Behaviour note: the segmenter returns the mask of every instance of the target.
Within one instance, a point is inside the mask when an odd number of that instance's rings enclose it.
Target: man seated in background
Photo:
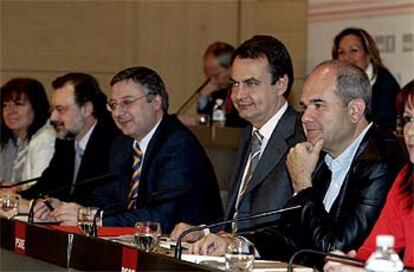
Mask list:
[[[359,247],[369,233],[384,204],[385,198],[399,167],[396,162],[397,157],[390,156],[387,152],[386,144],[398,149],[396,139],[390,135],[382,136],[369,119],[371,90],[368,79],[362,70],[346,63],[335,61],[328,61],[317,66],[305,81],[301,101],[304,111],[302,119],[307,141],[296,145],[288,154],[287,164],[292,183],[294,195],[287,205],[302,205],[302,210],[285,214],[277,225],[272,228],[247,235],[246,238],[254,242],[261,257],[267,259],[288,259],[296,250],[307,248],[328,252],[336,249],[347,250]],[[228,238],[217,239],[212,233],[190,247],[190,252],[205,254],[223,254]]]
[[[218,185],[212,166],[201,145],[193,134],[174,116],[168,114],[168,95],[161,77],[154,71],[145,67],[132,67],[119,72],[111,81],[112,94],[108,102],[108,106],[112,112],[112,116],[116,124],[125,135],[118,138],[114,141],[110,154],[110,172],[116,173],[118,177],[114,181],[103,184],[92,193],[92,206],[103,209],[102,223],[106,226],[133,226],[138,221],[148,220],[160,222],[163,232],[170,232],[175,224],[182,221],[198,224],[205,222],[211,222],[222,218],[222,208]],[[50,217],[66,225],[77,225],[77,210],[82,207],[75,203],[66,203],[56,208],[53,212],[38,215],[44,217]],[[110,146],[101,146],[106,149]]]
[[[222,99],[224,103],[224,108],[226,120],[224,125],[234,127],[243,127],[247,125],[247,123],[244,119],[240,118],[238,111],[233,106],[230,96],[231,92],[230,85],[231,61],[232,55],[234,51],[234,47],[229,44],[222,42],[214,42],[213,44],[209,45],[204,54],[203,59],[203,69],[206,77],[206,81],[203,88],[200,90],[197,102],[197,113],[200,114],[207,115],[211,121],[214,106],[217,99]],[[193,123],[185,117],[180,117],[189,124]]]
[[[82,73],[69,73],[55,79],[52,83],[53,90],[50,121],[56,131],[57,138],[55,148],[55,152],[49,165],[44,171],[38,183],[27,190],[19,193],[22,197],[19,206],[20,212],[27,213],[29,209],[29,202],[23,199],[37,199],[41,193],[54,198],[49,199],[53,206],[60,204],[57,198],[63,201],[75,201],[84,205],[89,205],[90,192],[104,180],[98,180],[94,183],[78,184],[85,180],[107,174],[109,155],[109,151],[107,147],[111,145],[114,138],[119,132],[106,108],[106,97],[100,88],[96,79],[90,75]]]
[[[287,101],[294,79],[292,63],[289,53],[283,44],[275,38],[270,36],[255,36],[244,42],[235,52],[232,67],[231,79],[232,87],[232,100],[240,115],[251,123],[242,133],[236,167],[230,188],[226,211],[225,219],[239,218],[274,209],[282,208],[292,196],[292,189],[285,164],[286,156],[291,147],[305,139],[298,114],[288,105]],[[277,221],[280,217],[276,215],[271,217],[241,222],[228,226],[225,230],[243,232],[265,227]],[[177,224],[170,237],[176,240],[180,234],[191,226],[185,223]],[[202,237],[202,231],[186,235],[183,240],[196,240]],[[221,235],[228,235],[224,231]]]

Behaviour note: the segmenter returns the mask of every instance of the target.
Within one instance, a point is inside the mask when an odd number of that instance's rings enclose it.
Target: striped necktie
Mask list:
[[[237,218],[238,216],[240,201],[246,190],[256,167],[260,158],[261,148],[263,137],[259,131],[260,130],[254,130],[250,144],[250,151],[249,160],[247,166],[248,167],[247,172],[244,178],[241,183],[236,201],[235,208],[235,212],[232,218]],[[238,228],[236,222],[232,224],[232,229],[233,233],[237,232]]]
[[[133,147],[133,163],[132,168],[133,172],[131,180],[130,189],[128,197],[128,208],[129,210],[135,207],[138,194],[138,189],[140,181],[141,176],[142,162],[142,158],[143,154],[139,146],[138,142],[135,141]]]

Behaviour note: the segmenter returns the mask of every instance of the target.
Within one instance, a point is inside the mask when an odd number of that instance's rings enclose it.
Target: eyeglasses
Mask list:
[[[118,103],[113,101],[108,102],[107,107],[108,111],[115,111],[119,108],[120,109],[129,109],[129,106],[130,108],[132,104],[141,99],[147,96],[149,94],[146,94],[136,98],[126,99]]]

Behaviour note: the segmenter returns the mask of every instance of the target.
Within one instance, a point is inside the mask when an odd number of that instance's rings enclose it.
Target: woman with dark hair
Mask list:
[[[43,171],[49,164],[54,152],[55,132],[48,122],[49,112],[49,104],[47,96],[43,86],[39,81],[28,78],[15,78],[5,83],[0,90],[0,100],[2,107],[2,112],[0,118],[1,127],[0,144],[0,184],[4,185],[16,183],[20,181],[33,178],[41,175]]]
[[[386,203],[381,213],[379,218],[370,234],[361,247],[357,251],[356,256],[358,259],[365,260],[376,250],[376,245],[375,240],[378,234],[389,234],[395,236],[395,250],[400,253],[404,251],[403,260],[405,267],[414,268],[414,169],[414,80],[413,80],[405,86],[399,94],[397,100],[397,108],[398,112],[402,117],[404,138],[409,156],[410,163],[405,166],[397,177],[387,197]],[[327,272],[336,271],[350,271],[357,270],[351,267],[328,261],[323,270]],[[355,251],[347,254],[350,255],[355,255]]]
[[[342,60],[350,63],[360,68],[365,71],[370,81],[372,87],[371,116],[374,122],[381,127],[393,130],[396,130],[396,113],[395,100],[400,88],[399,84],[393,76],[383,64],[380,57],[379,51],[373,39],[365,30],[357,28],[346,28],[335,37],[332,52],[332,58]]]

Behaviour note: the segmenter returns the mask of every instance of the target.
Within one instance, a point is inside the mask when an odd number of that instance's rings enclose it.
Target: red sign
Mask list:
[[[137,268],[138,258],[138,250],[134,249],[135,248],[123,247],[122,252],[122,263],[121,272],[136,272]]]
[[[15,251],[16,253],[21,255],[25,255],[25,250],[26,230],[26,225],[25,223],[16,221],[15,224]]]

